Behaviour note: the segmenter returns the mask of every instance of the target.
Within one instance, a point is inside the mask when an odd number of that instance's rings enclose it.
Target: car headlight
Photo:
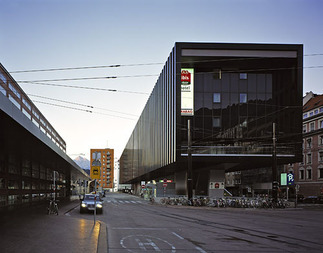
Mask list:
[[[83,204],[82,202],[81,207],[86,207],[87,206],[84,202]]]
[[[97,208],[102,208],[102,204],[97,204]]]

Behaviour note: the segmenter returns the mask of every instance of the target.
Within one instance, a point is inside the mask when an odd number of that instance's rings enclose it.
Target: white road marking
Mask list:
[[[142,228],[125,227],[114,227],[110,229],[117,230],[167,230],[167,228],[144,228],[140,227]]]
[[[197,247],[195,248],[202,253],[208,253],[202,249],[203,248]]]
[[[176,233],[174,232],[171,233],[180,239],[183,240],[185,239]]]
[[[175,253],[177,248],[167,241],[157,237],[155,237],[144,235],[128,235],[130,236],[123,237],[120,241],[120,245],[129,252],[137,252],[138,248],[144,251],[148,251],[146,247],[149,247],[149,252],[152,249],[159,252],[161,251],[158,246],[158,244],[164,245],[163,249],[165,249],[165,244],[169,246],[171,251],[169,252]],[[135,241],[139,245],[137,249],[133,247],[129,248],[127,246],[127,242],[131,241],[131,240]]]

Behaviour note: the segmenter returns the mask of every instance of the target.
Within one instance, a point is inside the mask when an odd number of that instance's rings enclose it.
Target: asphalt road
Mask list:
[[[102,215],[97,215],[97,219],[107,223],[108,245],[107,253],[124,252],[323,252],[323,237],[322,233],[323,221],[322,217],[323,213],[323,208],[305,208],[274,210],[252,209],[241,209],[205,207],[164,206],[150,203],[140,198],[126,194],[110,193],[104,199],[104,210]],[[93,219],[93,213],[80,214],[78,208],[70,212],[69,215],[85,219]]]

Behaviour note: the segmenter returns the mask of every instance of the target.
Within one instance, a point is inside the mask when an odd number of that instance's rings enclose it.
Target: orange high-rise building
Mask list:
[[[97,182],[100,188],[101,186],[103,190],[112,189],[114,186],[114,149],[110,149],[108,148],[106,149],[92,149],[90,150],[91,156],[91,179],[92,177],[92,166],[100,166],[100,176]]]

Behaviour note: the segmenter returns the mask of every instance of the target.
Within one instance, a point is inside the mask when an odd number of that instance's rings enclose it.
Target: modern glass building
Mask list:
[[[186,190],[188,155],[188,118],[191,122],[192,147],[193,187],[197,195],[211,195],[215,185],[221,189],[225,171],[246,169],[271,166],[273,149],[273,123],[276,123],[276,151],[278,164],[290,163],[302,160],[302,100],[303,78],[303,46],[294,44],[245,44],[211,43],[176,43],[161,73],[120,159],[120,183],[132,183],[140,188],[140,181],[148,181],[166,178],[175,181],[177,194],[184,194]]]

